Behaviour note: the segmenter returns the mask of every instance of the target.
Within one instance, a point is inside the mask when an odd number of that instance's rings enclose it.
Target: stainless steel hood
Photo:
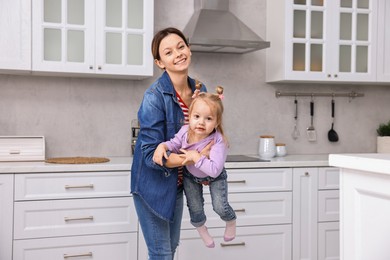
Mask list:
[[[194,6],[195,12],[186,26],[183,31],[188,38],[191,47],[191,51],[195,52],[220,53],[237,53],[242,54],[270,47],[270,42],[265,41],[255,33],[247,26],[237,18],[234,14],[229,11],[229,0],[194,0]]]

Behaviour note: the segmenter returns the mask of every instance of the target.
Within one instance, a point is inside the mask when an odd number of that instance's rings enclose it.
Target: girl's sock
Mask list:
[[[215,246],[214,240],[213,239],[209,233],[207,227],[204,225],[201,226],[196,228],[203,241],[206,246],[206,247],[210,248],[214,248]]]
[[[234,239],[236,235],[236,220],[231,220],[233,221],[228,221],[226,222],[226,226],[224,236],[224,241],[228,242]]]

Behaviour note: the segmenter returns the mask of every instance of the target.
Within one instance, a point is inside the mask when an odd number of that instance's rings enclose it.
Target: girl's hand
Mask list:
[[[195,150],[187,150],[181,149],[180,151],[184,154],[180,154],[180,157],[184,159],[182,163],[182,165],[185,165],[194,164],[200,159],[202,155]]]
[[[167,151],[166,153],[167,148],[164,144],[160,143],[157,147],[153,155],[153,161],[157,164],[161,166],[163,166],[163,162],[162,158],[168,159]]]
[[[207,143],[206,147],[201,150],[200,154],[206,156],[209,160],[210,156],[210,152],[211,148],[214,144],[214,140],[212,141],[208,144]]]

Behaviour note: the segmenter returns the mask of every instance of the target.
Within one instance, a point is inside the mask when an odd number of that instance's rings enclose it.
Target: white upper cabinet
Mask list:
[[[154,4],[152,0],[34,0],[32,8],[32,30],[33,34],[32,41],[32,70],[38,72],[52,72],[91,75],[98,75],[131,78],[141,78],[153,75],[153,60],[149,48],[153,35],[153,24]]]
[[[378,25],[378,41],[377,74],[377,80],[380,82],[390,82],[390,22],[390,1],[386,0],[379,0]]]
[[[267,40],[271,41],[271,46],[267,51],[267,82],[376,82],[377,35],[377,24],[378,0],[345,0],[335,1],[313,0],[268,0],[267,5]]]
[[[17,0],[9,0],[7,1],[0,1],[0,30],[1,34],[0,39],[0,72],[5,73],[13,71],[14,72],[31,72],[31,1]]]

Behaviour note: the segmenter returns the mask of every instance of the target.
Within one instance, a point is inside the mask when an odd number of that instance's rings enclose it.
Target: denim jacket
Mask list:
[[[140,131],[138,136],[134,153],[131,171],[131,193],[139,195],[146,203],[156,215],[165,220],[172,221],[176,202],[177,190],[177,168],[169,168],[160,166],[154,163],[152,158],[157,145],[174,137],[184,123],[184,116],[177,99],[176,93],[169,76],[166,71],[146,90],[138,112],[138,119],[140,123]],[[189,77],[187,78],[193,92],[195,89],[195,80]],[[203,85],[201,91],[205,92],[206,88]]]

